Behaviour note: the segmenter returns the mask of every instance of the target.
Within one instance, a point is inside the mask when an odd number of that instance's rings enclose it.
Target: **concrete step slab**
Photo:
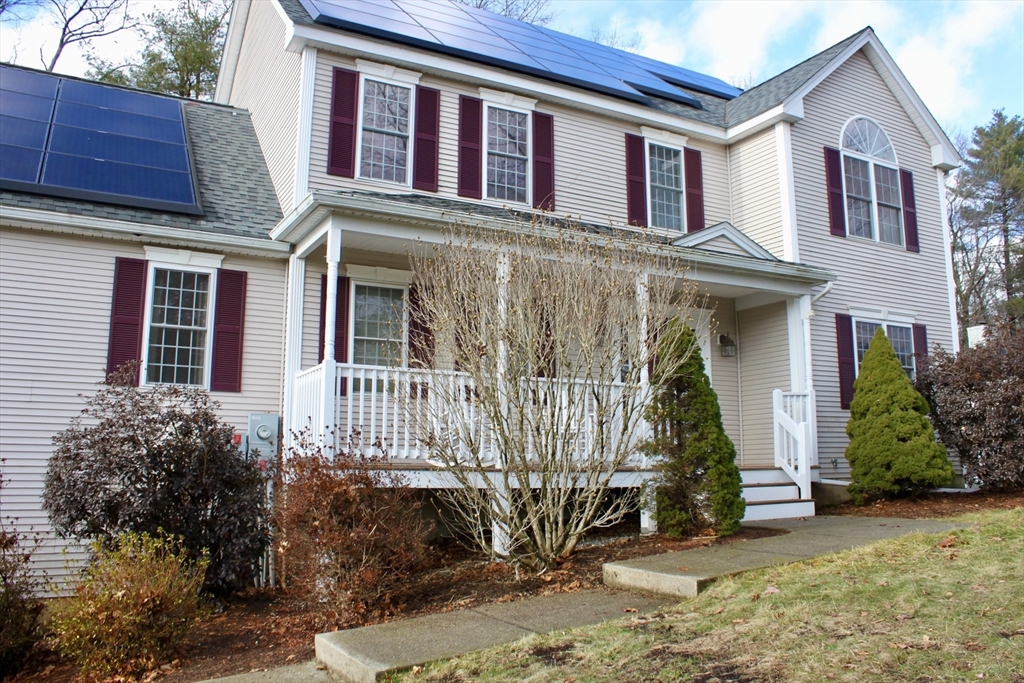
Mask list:
[[[792,484],[760,484],[743,487],[741,495],[748,504],[767,501],[790,500],[799,500],[799,486]]]
[[[777,500],[775,501],[766,501],[748,502],[743,519],[743,522],[794,518],[815,516],[815,505],[813,500]]]
[[[518,640],[529,635],[595,624],[624,616],[626,612],[651,611],[665,604],[665,598],[624,592],[599,590],[574,593],[563,593],[427,616],[343,631],[319,634],[315,638],[316,658],[341,680],[353,683],[373,683],[389,673]]]

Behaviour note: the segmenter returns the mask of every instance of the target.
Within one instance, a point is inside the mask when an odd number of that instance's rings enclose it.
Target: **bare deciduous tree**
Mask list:
[[[627,33],[621,26],[617,19],[610,24],[605,25],[596,21],[591,23],[585,32],[574,34],[585,39],[610,47],[632,53],[638,53],[642,49],[643,43],[642,35],[638,32]]]
[[[44,4],[44,0],[0,0],[0,20],[7,21],[19,21],[25,19],[27,15]]]
[[[549,10],[551,0],[457,0],[459,3],[505,16],[514,19],[542,26],[546,25],[554,19],[555,14]]]
[[[447,494],[465,530],[485,552],[535,570],[547,567],[573,550],[587,530],[617,522],[637,504],[636,490],[613,495],[613,475],[634,459],[649,430],[643,416],[653,397],[646,379],[659,333],[664,343],[683,326],[665,327],[662,323],[675,314],[685,320],[695,312],[696,286],[648,240],[596,236],[576,228],[535,222],[507,232],[455,229],[450,240],[430,254],[412,257],[419,302],[413,324],[433,330],[437,350],[429,387],[413,388],[405,412],[450,482]],[[673,374],[685,358],[659,359],[658,376]]]
[[[65,48],[76,43],[87,43],[94,39],[108,36],[126,29],[134,28],[136,24],[129,13],[128,0],[49,0],[49,6],[52,13],[54,22],[60,32],[56,48],[50,60],[46,60],[40,47],[40,59],[45,69],[52,72]]]

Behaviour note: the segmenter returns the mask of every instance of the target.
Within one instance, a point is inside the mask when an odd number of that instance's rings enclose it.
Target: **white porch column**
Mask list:
[[[637,305],[641,312],[640,329],[640,341],[647,349],[647,341],[650,329],[650,305],[648,283],[648,276],[645,272],[637,277],[636,289]],[[646,500],[641,500],[641,509],[640,530],[641,534],[648,534],[657,532],[657,525],[655,517],[655,495],[649,495]],[[649,363],[644,363],[640,369],[640,387],[641,397],[645,397],[650,390],[650,367]],[[642,418],[642,424],[648,439],[653,434],[649,424]]]
[[[285,345],[284,356],[285,375],[283,404],[285,439],[285,445],[291,445],[293,441],[293,433],[303,429],[306,416],[295,415],[294,396],[296,377],[301,370],[301,363],[305,274],[305,259],[294,254],[289,257],[288,274]]]
[[[807,309],[809,311],[809,298],[804,296],[788,298],[786,302],[790,377],[790,391],[802,392],[807,390],[807,369],[803,299],[808,298]]]
[[[338,288],[338,272],[341,255],[341,228],[333,217],[327,231],[326,259],[327,266],[324,319],[323,375],[324,379],[321,422],[322,436],[327,444],[336,444],[332,434],[335,427],[335,404],[337,400],[335,351],[337,343],[347,343],[344,339],[336,340],[336,319]],[[339,438],[344,435],[334,435]]]

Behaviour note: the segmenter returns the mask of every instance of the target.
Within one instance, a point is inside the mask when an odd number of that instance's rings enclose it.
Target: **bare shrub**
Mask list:
[[[933,422],[942,442],[959,457],[968,483],[992,490],[1024,490],[1024,332],[1004,324],[979,347],[962,349],[956,357],[939,348],[923,361],[917,377],[918,387],[931,405]]]
[[[65,537],[111,539],[126,531],[154,534],[161,530],[183,538],[183,546],[194,560],[207,553],[210,561],[204,588],[215,595],[225,595],[251,584],[259,560],[269,541],[269,517],[265,496],[265,478],[257,462],[245,458],[233,443],[233,427],[219,420],[218,405],[202,388],[176,385],[132,386],[135,368],[127,364],[86,401],[87,406],[66,430],[54,436],[55,451],[49,462],[42,499],[56,530]]]
[[[287,451],[282,470],[283,489],[278,500],[277,529],[278,576],[284,588],[309,609],[319,611],[324,625],[356,623],[387,612],[401,600],[411,574],[423,564],[427,555],[425,539],[431,528],[420,512],[420,505],[405,481],[392,467],[378,442],[378,455],[363,456],[358,431],[349,436],[348,448],[337,450],[314,437],[308,428],[295,436],[294,445]]]
[[[505,231],[455,227],[444,244],[411,259],[419,297],[418,324],[433,331],[438,351],[428,365],[435,369],[428,392],[419,391],[406,401],[408,418],[449,482],[444,492],[464,529],[484,551],[536,570],[571,552],[588,529],[613,524],[638,505],[635,487],[613,497],[614,474],[635,459],[649,431],[644,415],[653,398],[646,376],[654,357],[657,336],[678,335],[683,326],[666,328],[663,323],[677,314],[687,321],[694,308],[697,286],[682,277],[684,267],[669,260],[653,241],[634,235],[589,233],[574,225],[537,220]],[[659,376],[671,376],[688,354],[658,365]]]
[[[193,561],[179,539],[126,532],[105,545],[98,541],[92,545],[93,559],[78,581],[70,598],[56,602],[53,607],[51,627],[54,642],[61,654],[75,661],[85,673],[100,677],[115,674],[133,675],[152,669],[179,646],[190,627],[203,613],[200,592],[208,563],[206,556]]]

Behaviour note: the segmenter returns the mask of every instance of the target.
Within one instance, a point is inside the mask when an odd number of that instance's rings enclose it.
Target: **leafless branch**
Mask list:
[[[46,71],[53,71],[62,53],[67,46],[77,43],[86,43],[94,39],[111,35],[120,31],[137,27],[137,22],[133,20],[130,14],[127,0],[49,0],[49,6],[53,16],[54,23],[60,31],[56,49],[49,61],[46,60],[40,47],[40,59]]]

